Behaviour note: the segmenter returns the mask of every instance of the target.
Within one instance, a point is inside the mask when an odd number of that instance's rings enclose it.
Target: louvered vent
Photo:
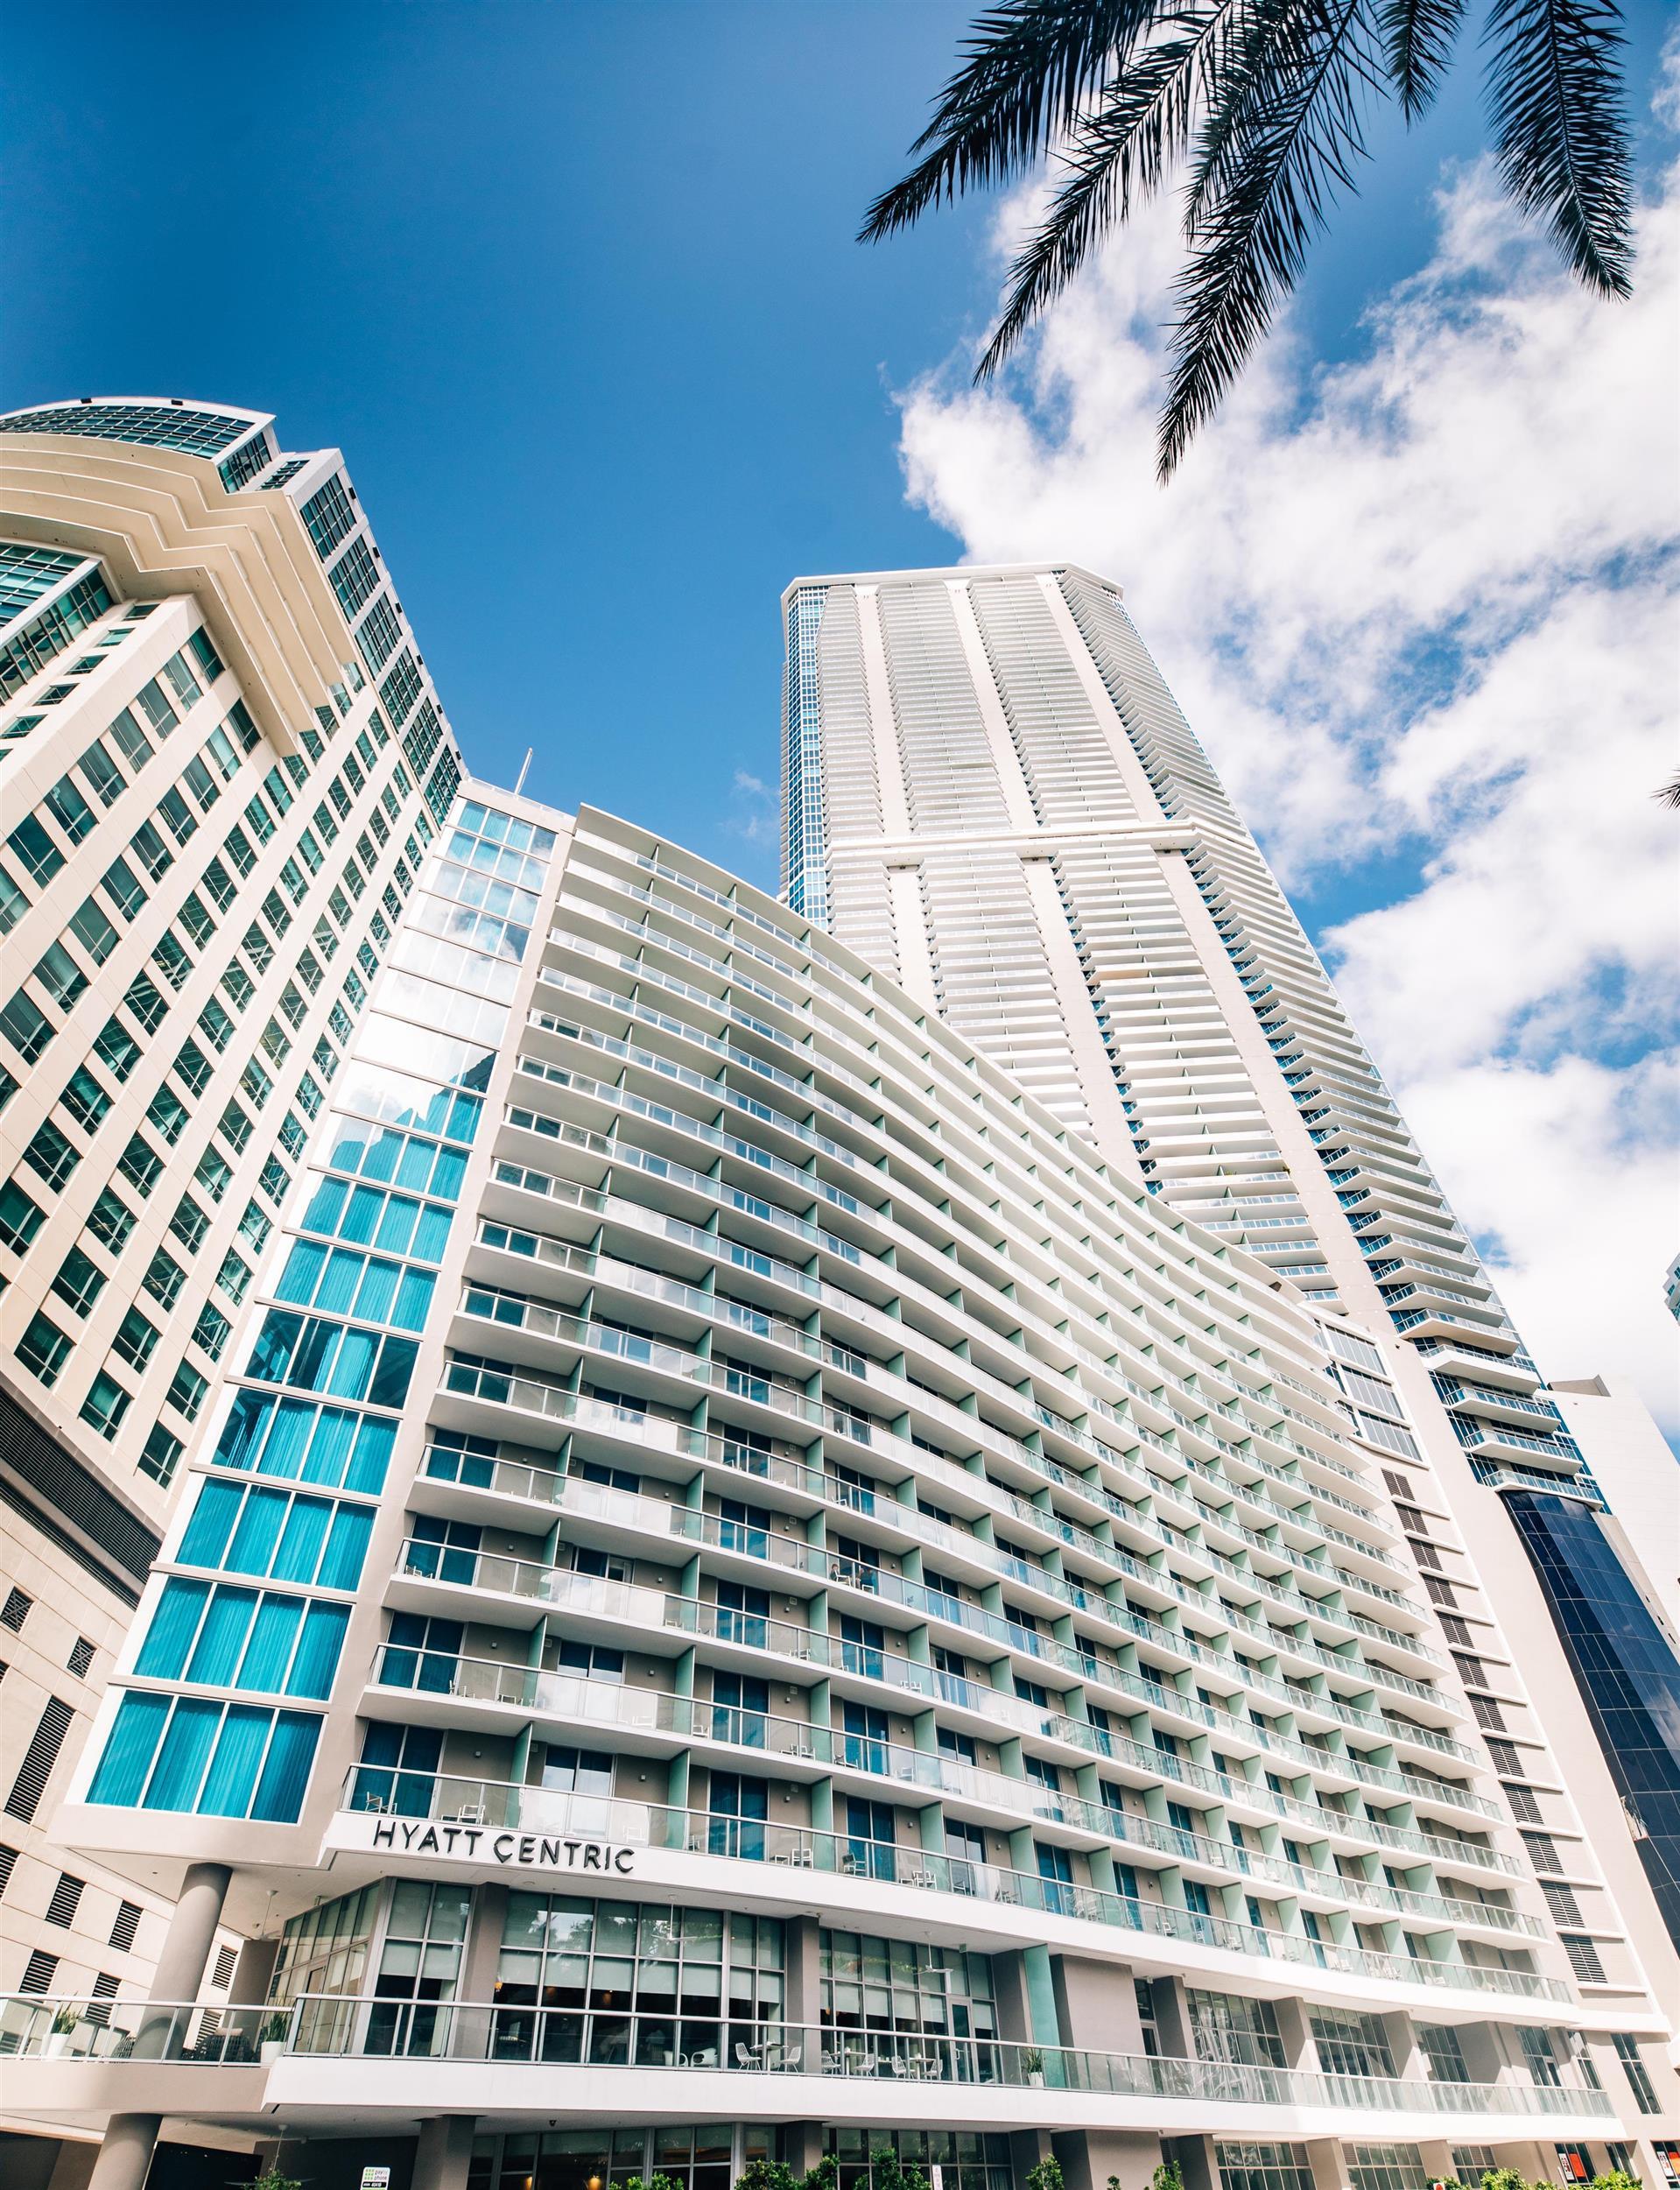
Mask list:
[[[58,1697],[49,1697],[4,1806],[7,1813],[25,1823],[32,1822],[74,1716],[71,1707]]]

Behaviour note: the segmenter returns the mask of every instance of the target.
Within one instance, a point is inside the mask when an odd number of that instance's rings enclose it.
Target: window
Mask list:
[[[295,1823],[300,1809],[321,1722],[313,1715],[267,1706],[229,1704],[207,1697],[177,1697],[130,1691],[123,1695],[87,1798],[92,1803]]]
[[[232,1177],[231,1167],[223,1157],[213,1148],[207,1148],[200,1157],[194,1171],[194,1180],[213,1201],[220,1201]]]
[[[80,791],[67,775],[61,778],[46,794],[43,805],[59,824],[73,845],[80,843],[94,830],[97,818]]]
[[[79,1317],[86,1317],[106,1282],[105,1275],[79,1247],[71,1249],[53,1281],[52,1290]]]
[[[123,1899],[114,1921],[109,1944],[120,1952],[130,1952],[133,1947],[142,1912],[138,1905]]]
[[[356,518],[341,475],[335,474],[308,500],[302,504],[299,512],[320,558],[324,560],[353,528]]]
[[[73,1677],[80,1679],[86,1677],[94,1662],[95,1647],[88,1638],[79,1637],[73,1645],[67,1662],[67,1669]]]
[[[55,1038],[56,1029],[25,989],[19,989],[0,1011],[0,1029],[25,1064],[31,1065],[37,1061]]]
[[[1602,1983],[1606,1982],[1606,1972],[1597,1947],[1592,1940],[1572,1935],[1563,1935],[1562,1940],[1574,1975],[1583,1983]]]
[[[108,1440],[114,1437],[131,1403],[131,1396],[108,1371],[102,1370],[96,1374],[80,1411],[81,1418]]]
[[[67,1084],[62,1100],[66,1110],[78,1125],[89,1133],[95,1132],[110,1108],[112,1099],[84,1064],[78,1067]]]
[[[147,1109],[146,1120],[156,1130],[167,1146],[173,1146],[179,1138],[188,1122],[190,1115],[186,1105],[166,1083],[158,1090]]]
[[[107,1187],[102,1191],[89,1215],[88,1229],[96,1242],[114,1255],[120,1254],[136,1222],[135,1216],[112,1188]]]
[[[181,1442],[158,1423],[149,1433],[138,1464],[142,1471],[165,1486],[172,1480],[183,1448]]]
[[[196,1252],[208,1229],[209,1218],[188,1194],[184,1194],[179,1199],[169,1222],[169,1230],[189,1254]]]
[[[11,831],[7,841],[27,876],[38,884],[46,884],[64,864],[64,856],[37,817],[32,813]]]
[[[165,999],[147,974],[141,972],[131,982],[123,999],[123,1004],[146,1034],[155,1033],[166,1014],[168,1007]]]
[[[152,961],[163,974],[172,989],[179,992],[193,969],[193,961],[172,932],[165,931],[153,952]]]
[[[53,1191],[60,1191],[80,1161],[80,1153],[50,1119],[43,1122],[24,1151],[24,1159]]]
[[[118,1018],[109,1018],[94,1043],[92,1053],[104,1065],[120,1085],[126,1081],[141,1055],[139,1043]]]
[[[68,1011],[88,986],[88,978],[60,940],[49,945],[34,969],[34,978],[43,992],[63,1010]]]
[[[1430,2081],[1436,2082],[1467,2083],[1471,2081],[1458,2032],[1451,2026],[1430,2026],[1419,2024],[1415,2026],[1417,2039],[1427,2061]]]
[[[103,964],[116,947],[118,940],[117,932],[95,898],[88,897],[72,918],[67,933],[73,936],[95,966]]]
[[[158,1341],[158,1333],[137,1306],[128,1309],[113,1340],[113,1352],[137,1374],[144,1372]]]
[[[172,1308],[185,1283],[185,1272],[166,1250],[159,1249],[154,1255],[142,1282],[145,1290],[166,1312]]]
[[[163,1161],[139,1132],[136,1131],[131,1137],[118,1164],[119,1172],[134,1187],[143,1200],[149,1195],[163,1171]]]
[[[51,1897],[45,1916],[46,1924],[68,1928],[73,1921],[85,1888],[85,1881],[67,1873],[60,1873]]]
[[[1560,2088],[1561,2079],[1550,2032],[1523,2025],[1518,2032],[1524,2057],[1533,2084],[1543,2088]]]
[[[0,1243],[19,1255],[25,1251],[38,1231],[43,1220],[42,1211],[14,1179],[0,1187]]]
[[[189,1423],[196,1419],[208,1389],[207,1378],[184,1361],[177,1370],[165,1395],[165,1404],[171,1405]]]
[[[1619,2059],[1626,2074],[1638,2109],[1644,2114],[1658,2114],[1662,2109],[1655,2088],[1641,2057],[1637,2039],[1631,2034],[1615,2033],[1613,2040]]]
[[[22,1589],[13,1585],[9,1590],[4,1607],[0,1609],[0,1623],[14,1632],[21,1633],[34,1601]]]

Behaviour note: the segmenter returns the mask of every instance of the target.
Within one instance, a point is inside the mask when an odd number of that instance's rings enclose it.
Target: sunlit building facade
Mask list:
[[[52,1828],[57,1845],[173,1908],[150,1982],[112,1996],[14,1986],[0,2013],[11,2120],[58,2125],[53,2189],[170,2190],[198,2141],[329,2189],[599,2190],[660,2172],[688,2190],[728,2190],[754,2158],[864,2190],[888,2151],[950,2190],[1011,2190],[1052,2156],[1072,2190],[1139,2189],[1165,2158],[1194,2190],[1409,2190],[1500,2164],[1569,2181],[1625,2165],[1660,2190],[1679,2098],[1647,1970],[1628,1940],[1585,1982],[1529,1861],[1395,1499],[1339,1374],[1379,1352],[1344,1308],[1305,1300],[1244,1246],[1176,1210],[888,964],[697,856],[587,806],[566,814],[468,778],[439,806],[337,1064],[315,1105],[160,1515],[161,1543]],[[227,1986],[206,1989],[225,1940],[238,1943]]]

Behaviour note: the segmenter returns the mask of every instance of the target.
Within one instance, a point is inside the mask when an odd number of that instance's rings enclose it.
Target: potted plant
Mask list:
[[[259,2056],[263,2065],[268,2065],[279,2058],[285,2052],[291,2018],[287,2010],[271,2011],[264,2017],[259,2027]]]
[[[69,2053],[72,2039],[81,2018],[75,2006],[67,2003],[60,2006],[53,2013],[48,2032],[43,2041],[42,2052],[45,2058],[59,2058]]]
[[[1022,2066],[1027,2084],[1035,2087],[1042,2087],[1044,2081],[1044,2061],[1043,2053],[1036,2048],[1029,2048],[1022,2053]]]

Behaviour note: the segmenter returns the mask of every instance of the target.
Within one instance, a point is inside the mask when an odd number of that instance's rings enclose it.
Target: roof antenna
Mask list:
[[[514,788],[516,797],[522,792],[524,784],[533,754],[533,748],[528,748]]]

